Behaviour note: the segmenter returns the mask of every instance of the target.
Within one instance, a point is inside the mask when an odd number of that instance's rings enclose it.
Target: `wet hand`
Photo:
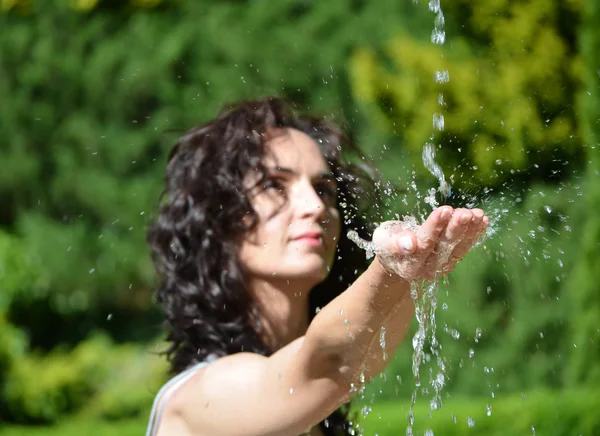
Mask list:
[[[481,209],[454,209],[449,206],[442,206],[432,212],[425,222],[419,226],[407,220],[403,221],[388,221],[381,224],[374,232],[372,241],[377,255],[377,259],[388,272],[395,274],[409,281],[422,280],[434,280],[452,271],[475,244],[487,227],[489,219]]]

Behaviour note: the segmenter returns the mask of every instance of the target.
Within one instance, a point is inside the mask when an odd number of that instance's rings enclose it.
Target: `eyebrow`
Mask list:
[[[336,179],[333,173],[331,172],[323,172],[319,174],[313,179],[317,179],[331,181],[335,183],[337,183]],[[271,172],[279,172],[288,174],[293,175],[299,175],[295,171],[289,168],[276,166],[278,167],[272,167],[267,169]]]

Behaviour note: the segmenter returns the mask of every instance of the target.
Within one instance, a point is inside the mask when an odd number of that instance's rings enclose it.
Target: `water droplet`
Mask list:
[[[492,414],[492,407],[491,405],[487,405],[486,408],[486,414],[487,416],[491,416]]]
[[[435,130],[442,131],[444,130],[445,122],[444,115],[439,113],[437,113],[433,115],[433,127]]]
[[[471,428],[475,426],[475,422],[473,418],[471,417],[467,417],[467,424],[469,428]]]
[[[440,71],[436,71],[435,74],[435,81],[438,83],[448,83],[450,79],[448,70],[442,70]]]
[[[385,349],[386,347],[386,341],[385,337],[386,331],[385,327],[382,326],[381,328],[380,337],[380,345],[383,351],[383,360],[386,361],[387,359],[387,354]]]
[[[440,4],[440,0],[430,0],[428,6],[429,6],[429,10],[435,13],[439,12],[441,7]]]
[[[444,326],[444,332],[448,333],[449,334],[456,340],[458,340],[460,337],[460,331],[459,333],[456,329],[450,328],[446,323]]]
[[[440,373],[438,373],[432,383],[433,383],[435,389],[439,390],[443,389],[443,388],[445,384],[445,378],[444,374]]]
[[[369,406],[365,405],[361,410],[361,413],[364,418],[366,418],[372,410],[373,409]]]

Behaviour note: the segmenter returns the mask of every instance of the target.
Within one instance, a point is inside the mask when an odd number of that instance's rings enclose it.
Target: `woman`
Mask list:
[[[165,200],[155,224],[149,229],[148,239],[161,283],[157,297],[165,312],[172,346],[168,352],[175,377],[158,393],[147,433],[154,435],[292,435],[307,433],[315,435],[351,434],[345,406],[360,386],[383,370],[390,359],[384,360],[379,344],[380,330],[386,328],[386,353],[390,358],[405,336],[415,311],[410,295],[410,281],[435,278],[438,271],[449,272],[468,251],[488,224],[483,211],[440,207],[416,230],[394,225],[381,225],[372,236],[378,253],[368,267],[362,264],[365,255],[345,237],[347,230],[359,228],[357,199],[369,177],[343,160],[342,152],[355,151],[340,129],[325,120],[297,115],[281,99],[271,98],[234,105],[210,122],[183,135],[170,153],[166,179]]]

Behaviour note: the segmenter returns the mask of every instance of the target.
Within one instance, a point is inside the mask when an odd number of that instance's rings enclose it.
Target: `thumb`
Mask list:
[[[417,243],[416,236],[413,232],[409,231],[405,231],[395,236],[394,241],[398,254],[404,255],[405,256],[413,254],[415,252]]]
[[[400,222],[386,222],[379,226],[374,232],[372,240],[375,250],[378,254],[397,256],[407,256],[412,254],[416,251],[417,243],[416,235],[413,232],[402,227]]]

